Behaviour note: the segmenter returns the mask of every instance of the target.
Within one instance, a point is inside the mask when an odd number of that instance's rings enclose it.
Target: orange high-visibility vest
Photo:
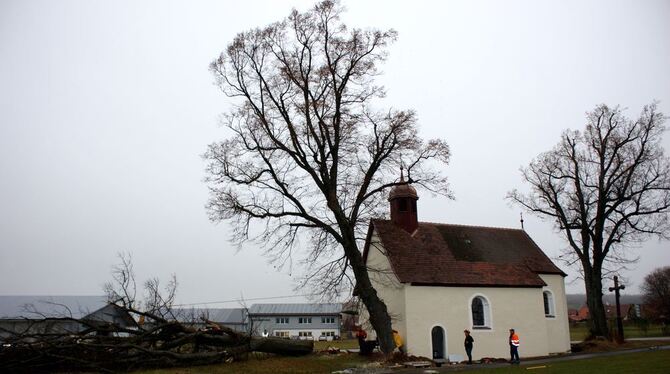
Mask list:
[[[510,343],[514,346],[518,347],[520,344],[519,338],[517,334],[513,334],[510,338]]]
[[[394,340],[396,347],[400,347],[403,345],[403,341],[402,338],[399,333],[394,332],[393,335]]]

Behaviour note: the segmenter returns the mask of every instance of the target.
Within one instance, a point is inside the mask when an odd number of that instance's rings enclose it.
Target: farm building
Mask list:
[[[342,309],[341,304],[310,304],[254,304],[248,309],[249,327],[254,335],[265,335],[278,337],[321,340],[327,340],[340,339],[340,313]]]
[[[206,327],[209,321],[219,326],[226,327],[238,332],[246,332],[248,328],[247,318],[245,309],[241,308],[183,308],[181,309],[173,309],[174,315],[179,322],[200,329]]]
[[[123,309],[108,303],[105,296],[0,296],[0,340],[4,340],[14,334],[27,333],[64,333],[85,331],[88,325],[97,325],[113,323],[123,327],[132,328],[137,327],[134,319]]]

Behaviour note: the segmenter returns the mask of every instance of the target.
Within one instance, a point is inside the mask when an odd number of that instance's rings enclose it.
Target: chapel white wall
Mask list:
[[[564,276],[553,274],[540,274],[541,279],[547,284],[543,289],[551,292],[553,296],[554,308],[554,318],[545,318],[548,334],[549,353],[560,353],[569,351],[571,349],[569,327],[567,300],[565,293]]]
[[[393,328],[399,331],[402,337],[406,337],[407,328],[405,321],[405,304],[404,285],[400,283],[393,272],[389,261],[385,254],[385,250],[376,232],[374,230],[370,240],[370,246],[368,252],[367,261],[368,271],[372,284],[380,298],[385,302],[392,319]],[[368,334],[368,339],[376,339],[376,334],[368,322],[369,316],[367,311],[364,307],[360,319]]]
[[[509,328],[515,328],[521,342],[519,353],[521,357],[543,356],[550,353],[547,325],[545,318],[542,294],[542,288],[447,287],[411,286],[406,288],[406,342],[409,354],[432,358],[431,329],[438,324],[446,330],[447,354],[465,355],[463,329],[469,329],[474,339],[473,360],[485,357],[509,358]],[[491,328],[487,330],[474,329],[472,325],[470,306],[472,298],[477,295],[483,296],[488,300],[490,309]]]

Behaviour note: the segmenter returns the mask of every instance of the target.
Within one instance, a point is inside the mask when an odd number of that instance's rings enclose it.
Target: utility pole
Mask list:
[[[620,290],[626,289],[624,285],[619,285],[618,280],[618,276],[614,276],[613,279],[614,283],[614,287],[610,287],[609,290],[610,292],[614,291],[615,293],[616,306],[617,322],[617,328],[618,332],[617,337],[617,341],[622,344],[624,340],[624,334],[620,308]]]

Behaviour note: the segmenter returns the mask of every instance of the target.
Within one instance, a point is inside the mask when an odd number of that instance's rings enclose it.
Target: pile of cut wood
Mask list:
[[[256,337],[208,322],[205,329],[197,329],[173,320],[169,320],[155,314],[128,309],[128,313],[144,323],[128,327],[114,322],[91,321],[69,318],[46,318],[39,320],[30,320],[31,324],[40,328],[25,328],[20,332],[1,329],[2,343],[0,347],[0,372],[24,372],[87,371],[104,372],[127,371],[142,368],[169,367],[214,364],[238,359],[250,352],[261,352],[282,355],[298,356],[312,353],[313,341],[306,341]],[[82,326],[76,331],[53,331],[42,327],[63,322],[73,322]]]

